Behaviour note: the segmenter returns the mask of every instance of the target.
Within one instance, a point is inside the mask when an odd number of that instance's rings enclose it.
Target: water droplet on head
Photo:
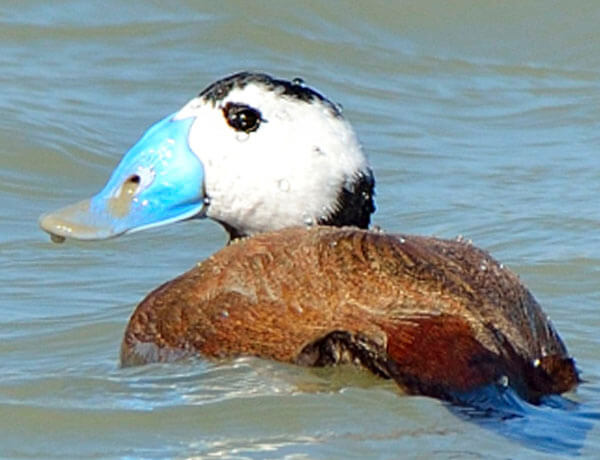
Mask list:
[[[210,205],[211,201],[210,197],[207,196],[203,198],[203,204],[206,206]]]
[[[290,190],[290,186],[289,182],[285,179],[279,179],[277,183],[279,190],[283,192],[287,192]]]
[[[249,138],[249,134],[245,132],[240,132],[236,133],[236,140],[238,140],[240,142],[244,142],[248,140]]]
[[[317,155],[322,156],[326,156],[326,153],[322,149],[317,146],[315,146],[314,149],[314,151]]]
[[[303,221],[306,226],[313,226],[316,224],[315,219],[311,216],[307,214],[304,214],[303,217]]]
[[[354,176],[346,176],[344,181],[343,188],[349,191],[350,192],[354,192],[357,184],[356,180]]]
[[[292,80],[292,82],[293,84],[299,86],[305,86],[305,82],[302,78],[298,77],[297,77]]]
[[[324,222],[328,221],[329,216],[331,215],[333,211],[331,209],[326,206],[322,206],[321,209],[320,214],[317,220],[317,222]]]
[[[287,121],[291,121],[294,119],[293,118],[285,108],[282,108],[275,113],[275,117],[280,120]]]

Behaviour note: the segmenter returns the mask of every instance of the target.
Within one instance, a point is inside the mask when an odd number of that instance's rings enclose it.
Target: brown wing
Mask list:
[[[465,391],[505,376],[526,398],[533,399],[540,393],[564,391],[577,383],[576,372],[563,344],[534,299],[513,274],[498,264],[486,253],[462,242],[410,236],[394,236],[360,230],[318,227],[310,229],[290,229],[258,236],[231,244],[200,265],[151,293],[138,307],[127,328],[122,349],[123,364],[172,359],[192,354],[214,357],[253,355],[289,362],[317,365],[354,361],[381,375],[395,378],[408,391],[444,397],[451,391]]]

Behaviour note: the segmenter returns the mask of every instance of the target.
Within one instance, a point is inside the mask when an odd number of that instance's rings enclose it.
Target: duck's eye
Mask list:
[[[237,131],[241,131],[249,133],[257,130],[263,120],[260,111],[244,104],[239,104],[228,102],[222,109],[223,113],[228,124]]]

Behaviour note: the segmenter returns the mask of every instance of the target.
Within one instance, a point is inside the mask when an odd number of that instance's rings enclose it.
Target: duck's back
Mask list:
[[[121,355],[123,364],[170,360],[191,354],[217,358],[250,355],[309,365],[323,365],[344,362],[359,364],[382,376],[394,378],[406,391],[446,398],[494,382],[507,382],[526,399],[536,401],[540,395],[567,391],[577,383],[577,372],[563,344],[536,301],[513,273],[500,265],[486,253],[465,242],[404,235],[391,235],[354,228],[293,228],[260,235],[233,243],[188,272],[156,289],[138,307],[131,319],[125,334]]]

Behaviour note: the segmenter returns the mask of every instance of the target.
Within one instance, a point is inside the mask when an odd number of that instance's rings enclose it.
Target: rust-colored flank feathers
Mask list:
[[[358,229],[317,226],[310,228],[291,228],[235,241],[188,272],[154,290],[137,308],[128,324],[120,356],[124,365],[171,360],[187,356],[222,358],[249,355],[305,365],[358,364],[385,378],[393,378],[404,391],[447,399],[492,383],[507,383],[524,398],[535,403],[543,395],[568,391],[579,382],[573,360],[537,302],[516,276],[483,251],[463,241],[383,233]]]

